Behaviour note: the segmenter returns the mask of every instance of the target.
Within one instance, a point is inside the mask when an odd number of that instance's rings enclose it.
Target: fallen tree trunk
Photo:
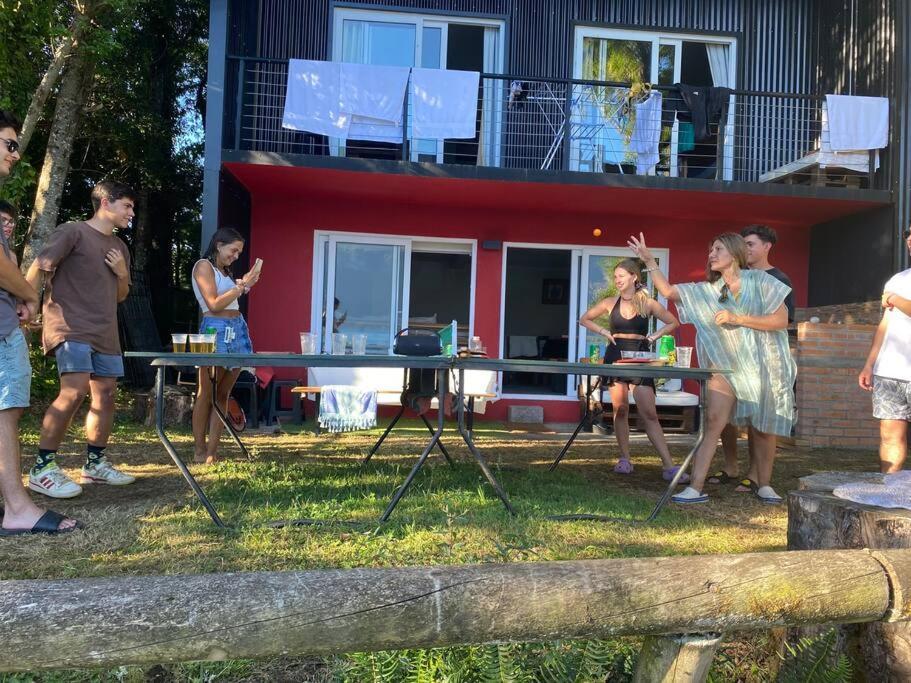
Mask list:
[[[864,551],[822,551],[616,560],[476,565],[418,568],[331,570],[297,572],[131,577],[0,582],[0,670],[11,671],[348,652],[513,641],[543,641],[572,638],[604,638],[621,635],[723,632],[825,622],[863,622],[911,615],[911,599],[896,604],[892,596],[905,597],[911,589],[892,591],[911,577],[888,573],[883,563]],[[911,551],[884,551],[893,567],[911,566]]]

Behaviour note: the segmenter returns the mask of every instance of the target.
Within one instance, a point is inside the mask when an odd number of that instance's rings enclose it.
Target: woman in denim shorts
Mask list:
[[[234,279],[230,268],[242,253],[245,243],[243,237],[233,228],[221,228],[213,235],[203,258],[194,265],[192,281],[193,290],[201,309],[200,333],[205,333],[208,328],[214,328],[216,336],[216,353],[232,353],[247,354],[253,351],[246,323],[240,312],[238,300],[258,281],[259,271],[252,270],[239,279]],[[212,367],[200,367],[192,422],[195,445],[194,462],[210,464],[218,459],[217,450],[223,426],[219,417],[212,409]],[[215,368],[216,399],[223,411],[227,411],[227,401],[241,368]]]

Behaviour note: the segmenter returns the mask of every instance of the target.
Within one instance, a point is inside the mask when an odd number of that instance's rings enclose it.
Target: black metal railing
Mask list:
[[[474,138],[461,140],[421,140],[412,135],[412,93],[409,85],[403,105],[403,126],[383,140],[338,139],[282,127],[288,68],[287,60],[228,57],[224,143],[226,149],[495,167],[707,179],[713,180],[882,189],[889,186],[884,170],[877,172],[878,158],[876,152],[832,153],[828,146],[824,96],[738,90],[715,94],[704,116],[694,115],[692,97],[688,101],[676,86],[633,87],[629,84],[571,79],[545,79],[509,74],[481,74]]]

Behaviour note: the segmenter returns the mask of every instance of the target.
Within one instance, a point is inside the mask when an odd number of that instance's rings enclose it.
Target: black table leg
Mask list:
[[[211,367],[209,372],[212,388],[212,405],[221,421],[232,437],[235,442],[241,450],[245,457],[250,460],[250,455],[243,443],[241,441],[237,433],[217,402],[216,392],[217,388],[217,368]],[[226,368],[224,372],[229,372]]]
[[[586,374],[585,410],[583,415],[572,434],[561,450],[559,454],[549,468],[549,471],[553,471],[567,453],[579,433],[587,421],[591,419],[590,401],[592,392],[591,385],[591,377]]]
[[[510,514],[515,515],[516,513],[511,504],[508,496],[490,469],[488,464],[474,444],[471,433],[466,427],[464,414],[465,410],[464,393],[464,370],[460,368],[458,377],[457,418],[458,429],[469,450],[478,463],[483,473]]]
[[[695,454],[702,444],[705,437],[705,425],[706,419],[705,414],[706,380],[699,380],[699,424],[697,434],[696,443],[684,460],[662,496],[651,513],[644,522],[650,522],[654,520],[670,499],[677,485],[679,480],[686,471]]]
[[[402,416],[405,410],[403,405],[374,445],[361,464],[366,465],[377,451],[387,436],[391,431]]]
[[[695,454],[702,444],[705,437],[705,412],[706,380],[697,380],[699,384],[699,424],[695,444],[681,464],[678,470],[652,511],[645,519],[628,519],[585,513],[550,516],[546,518],[554,521],[571,521],[586,520],[606,522],[618,522],[639,524],[652,522],[658,515],[670,499],[680,479],[688,468]]]
[[[413,480],[429,455],[438,443],[444,428],[444,406],[445,397],[448,392],[448,370],[438,371],[438,425],[418,460],[403,483],[396,491],[391,501],[381,517],[381,522],[387,521],[396,506],[411,484]]]
[[[441,440],[437,442],[437,447],[441,452],[444,457],[450,466],[454,466],[454,463]],[[420,414],[419,416],[424,423],[430,433],[433,434],[435,430],[429,422],[424,414]],[[444,410],[442,406],[440,406],[440,410]]]
[[[199,500],[203,505],[216,525],[221,528],[228,527],[221,519],[211,503],[176,451],[172,443],[166,434],[164,424],[164,402],[165,366],[158,366],[156,380],[156,433],[170,456]]]

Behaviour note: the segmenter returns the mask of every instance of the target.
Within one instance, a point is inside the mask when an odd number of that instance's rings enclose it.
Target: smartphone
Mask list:
[[[257,258],[254,263],[253,267],[251,269],[251,273],[258,274],[261,270],[263,262],[261,258]]]

